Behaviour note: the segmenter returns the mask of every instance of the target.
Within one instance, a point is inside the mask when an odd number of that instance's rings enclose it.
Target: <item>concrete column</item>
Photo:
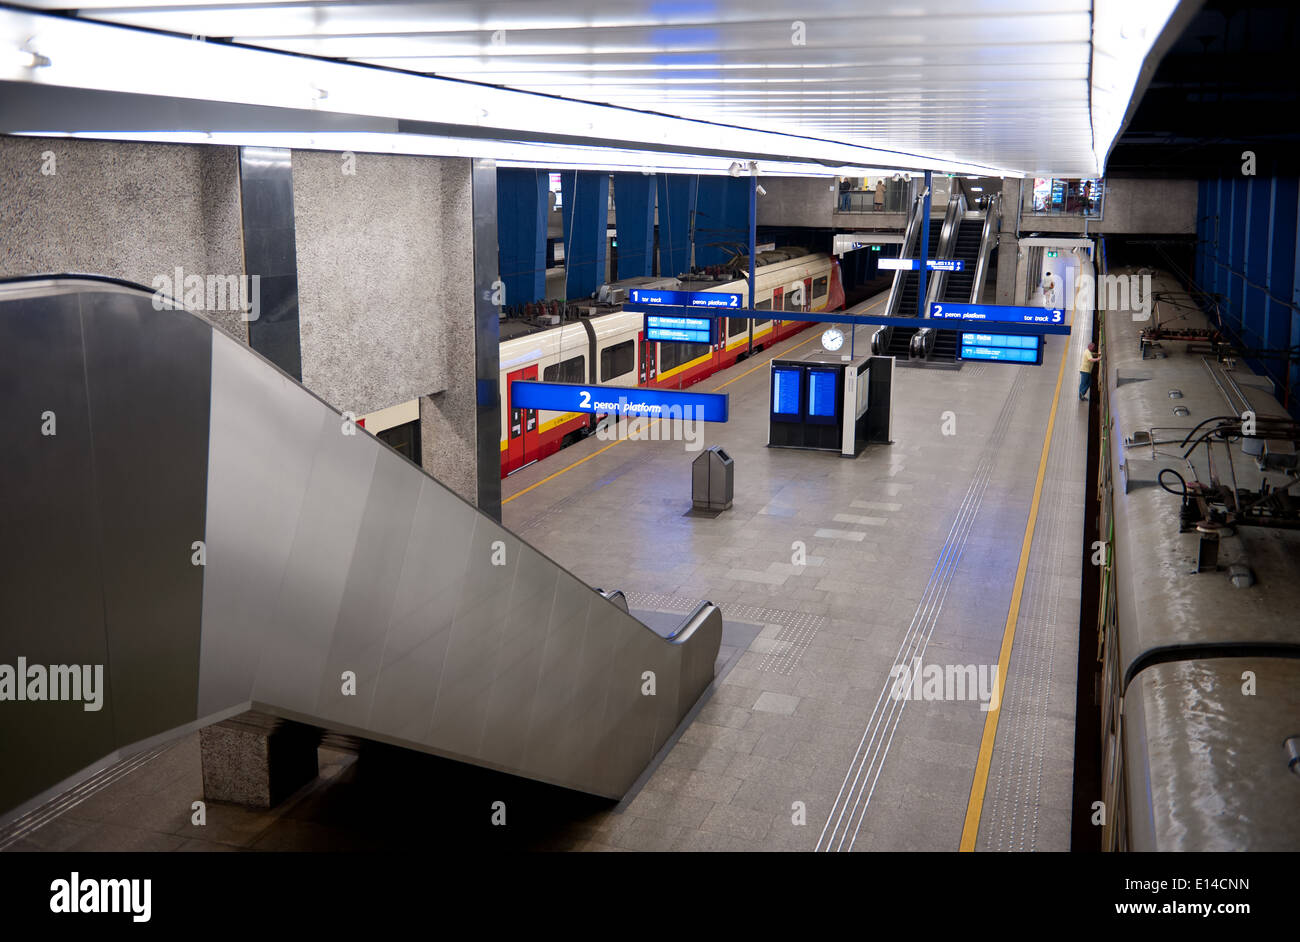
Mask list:
[[[501,310],[497,293],[499,264],[498,254],[497,169],[494,160],[475,158],[471,166],[473,237],[475,372],[475,451],[477,507],[500,522],[501,516],[501,417],[499,356]],[[604,253],[604,223],[607,200],[602,196],[600,203],[600,252]],[[607,193],[607,183],[601,193]]]
[[[219,801],[264,809],[274,807],[318,775],[317,749],[320,732],[310,727],[254,712],[245,714],[200,730],[200,739],[204,800]]]

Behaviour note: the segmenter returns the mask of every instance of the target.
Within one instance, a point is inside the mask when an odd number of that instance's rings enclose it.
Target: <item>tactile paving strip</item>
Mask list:
[[[1049,458],[1042,500],[1009,669],[1004,688],[1001,719],[990,771],[990,799],[985,807],[977,845],[980,850],[1001,851],[1039,850],[1044,777],[1053,697],[1054,658],[1060,632],[1069,633],[1068,643],[1076,643],[1070,628],[1077,623],[1079,556],[1067,550],[1077,544],[1078,508],[1083,489],[1086,426],[1076,416],[1077,403],[1068,396],[1073,390],[1063,387]],[[1050,850],[1068,850],[1069,831],[1048,836]],[[1076,333],[1065,357],[1077,358],[1086,333]],[[1058,678],[1057,700],[1061,699],[1061,680],[1068,688],[1072,675]],[[1072,589],[1063,595],[1067,579]],[[1060,794],[1049,797],[1060,803]]]
[[[890,676],[880,694],[815,848],[819,851],[852,851],[860,832],[907,702],[888,695],[898,667],[924,655],[942,611],[948,591],[974,525],[1018,404],[1023,401],[1019,394],[1025,374],[1018,371],[1015,375],[993,429],[986,441],[966,494],[960,504],[942,550],[896,656]]]

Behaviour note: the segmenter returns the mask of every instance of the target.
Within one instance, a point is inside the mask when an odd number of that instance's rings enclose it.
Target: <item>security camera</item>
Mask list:
[[[765,196],[767,191],[766,192],[765,188],[760,184],[756,186],[756,193],[761,196]]]

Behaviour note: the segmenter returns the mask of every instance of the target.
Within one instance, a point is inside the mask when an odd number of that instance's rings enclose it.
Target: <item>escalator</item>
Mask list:
[[[2,423],[4,528],[0,531],[0,664],[81,665],[101,671],[99,707],[31,701],[6,703],[0,721],[7,773],[0,779],[0,818],[20,813],[109,764],[241,713],[256,711],[337,734],[404,747],[609,798],[623,797],[712,682],[721,641],[722,613],[705,602],[675,627],[654,629],[631,615],[620,595],[594,590],[344,416],[250,348],[148,288],[87,275],[0,280],[0,386],[10,410],[42,421]]]
[[[948,273],[942,297],[944,301],[976,303],[978,299],[971,297],[980,251],[985,220],[983,215],[966,214],[959,223],[954,244],[950,249],[948,257],[962,260],[965,264],[962,271]]]
[[[945,273],[940,296],[942,301],[967,303],[976,301],[972,295],[986,222],[984,214],[963,214],[945,250],[946,257],[958,259],[964,262],[963,270]],[[959,344],[958,330],[936,329],[926,357],[927,361],[935,363],[956,363]]]
[[[901,273],[900,300],[898,307],[898,316],[917,316],[918,306],[918,293],[920,285],[920,271],[906,271]],[[928,248],[932,258],[937,258],[941,249],[941,238],[945,222],[944,216],[931,217]],[[915,257],[921,258],[921,249],[918,244]],[[933,273],[927,281],[933,281]]]
[[[889,314],[899,317],[917,317],[920,271],[901,271],[897,273],[889,304]],[[911,349],[913,340],[919,328],[898,326],[891,326],[881,333],[881,344],[877,354],[895,357],[900,363],[907,363],[912,356]],[[915,212],[916,216],[909,233],[913,237],[904,245],[904,251],[918,258],[922,255],[919,235],[921,207],[918,201]],[[931,217],[928,249],[932,258],[938,250],[946,218],[941,215]]]

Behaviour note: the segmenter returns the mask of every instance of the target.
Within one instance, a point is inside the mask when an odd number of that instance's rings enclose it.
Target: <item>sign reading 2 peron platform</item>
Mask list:
[[[714,343],[717,339],[715,328],[718,319],[711,317],[698,317],[646,314],[644,324],[645,341],[650,342],[665,342]]]
[[[629,303],[636,304],[684,306],[689,307],[740,309],[742,296],[738,293],[729,293],[702,291],[689,291],[630,289],[629,294]]]
[[[727,422],[729,413],[729,395],[650,388],[552,383],[516,379],[511,384],[510,395],[512,408],[664,418],[683,418],[715,422]]]
[[[1046,309],[1041,307],[958,303],[960,302],[931,302],[929,308],[929,318],[934,319],[952,319],[966,321],[996,321],[1032,324],[1051,324],[1055,325],[1064,323],[1064,310],[1057,308]]]

